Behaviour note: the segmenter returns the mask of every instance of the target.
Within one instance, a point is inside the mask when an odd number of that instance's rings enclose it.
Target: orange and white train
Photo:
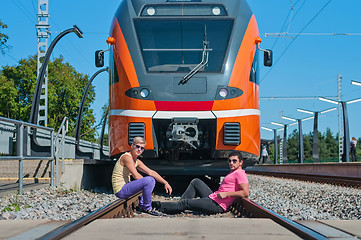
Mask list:
[[[259,103],[258,60],[260,38],[256,20],[246,0],[122,0],[114,18],[111,29],[110,70],[109,136],[110,142],[110,154],[113,158],[130,149],[131,140],[136,136],[145,137],[147,144],[143,156],[148,159],[165,159],[174,161],[211,159],[216,160],[226,157],[227,153],[234,150],[241,151],[245,159],[251,161],[259,158],[260,150],[260,108]],[[271,51],[265,49],[265,65],[272,65]]]

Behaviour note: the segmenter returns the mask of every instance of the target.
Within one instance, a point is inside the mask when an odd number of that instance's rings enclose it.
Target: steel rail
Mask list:
[[[139,203],[138,197],[141,196],[142,192],[140,192],[126,199],[119,199],[83,217],[71,222],[64,225],[38,238],[40,240],[55,240],[60,239],[66,236],[97,219],[116,218],[133,216],[133,212],[136,207]]]
[[[291,231],[301,238],[306,239],[324,240],[328,239],[328,238],[298,223],[288,219],[266,208],[261,206],[249,199],[242,198],[237,200],[236,200],[230,208],[231,212],[237,216],[244,216],[258,218],[268,218],[272,220],[287,229]]]
[[[357,177],[338,176],[336,175],[322,175],[314,174],[294,173],[284,172],[268,171],[250,170],[248,171],[246,170],[248,174],[264,175],[266,176],[281,177],[291,179],[303,180],[308,181],[333,184],[345,186],[361,188],[361,178]]]
[[[60,239],[70,234],[95,220],[99,219],[114,218],[129,217],[133,216],[133,211],[139,203],[139,197],[142,192],[140,192],[127,199],[119,199],[81,218],[66,224],[38,238],[40,240],[55,240]],[[231,212],[237,216],[242,216],[258,218],[266,218],[270,219],[304,239],[318,239],[323,240],[328,238],[323,235],[312,230],[298,223],[281,216],[274,212],[266,208],[261,206],[249,199],[240,198],[230,208]]]

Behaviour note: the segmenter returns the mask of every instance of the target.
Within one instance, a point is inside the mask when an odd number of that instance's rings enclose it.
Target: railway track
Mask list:
[[[139,197],[142,193],[140,192],[127,199],[120,199],[85,216],[79,219],[64,225],[42,236],[37,239],[44,240],[53,240],[60,239],[70,234],[95,220],[100,219],[115,218],[132,217],[136,208],[139,203]],[[251,200],[247,199],[238,199],[231,207],[231,212],[239,217],[262,218],[270,219],[292,232],[301,238],[306,239],[329,239],[326,233],[322,233],[312,230],[313,225],[308,222],[308,227],[307,227],[301,223],[295,222],[283,217],[272,211],[259,205]],[[333,228],[325,231],[340,231]],[[355,236],[348,234],[349,238]],[[318,230],[321,223],[318,223]],[[347,234],[343,231],[342,234]]]
[[[134,215],[134,211],[136,207],[139,203],[139,196],[141,196],[142,192],[140,192],[127,199],[119,199],[81,218],[69,223],[62,226],[38,238],[40,240],[53,240],[60,239],[66,236],[97,219],[118,218],[127,217],[131,217]]]
[[[315,182],[332,184],[337,185],[352,187],[361,188],[361,163],[329,163],[327,164],[295,164],[273,165],[260,165],[252,167],[246,169],[247,174],[252,174],[285,178],[292,179]]]

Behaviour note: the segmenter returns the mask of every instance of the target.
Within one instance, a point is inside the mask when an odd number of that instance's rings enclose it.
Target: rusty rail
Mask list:
[[[60,239],[66,236],[97,219],[132,217],[135,209],[139,203],[139,197],[142,192],[140,192],[127,199],[119,199],[79,219],[64,225],[44,235],[37,239],[44,240],[55,240]],[[230,209],[232,213],[239,217],[264,218],[270,219],[304,239],[319,239],[323,240],[328,238],[323,235],[312,230],[296,222],[290,220],[266,208],[261,206],[249,199],[245,199],[241,198],[234,202]]]
[[[44,235],[37,239],[42,240],[56,240],[68,235],[78,229],[84,226],[97,219],[99,219],[129,217],[133,216],[134,210],[139,204],[139,196],[141,196],[142,192],[140,192],[126,199],[119,199],[81,218],[69,223],[62,226]]]
[[[242,198],[234,202],[230,208],[231,212],[237,216],[241,217],[242,216],[257,218],[266,218],[270,219],[304,239],[315,239],[324,240],[328,239],[328,238],[300,224],[286,218],[266,208],[261,206],[249,199]]]
[[[263,175],[268,176],[278,177],[308,181],[326,183],[351,187],[361,188],[361,162],[353,163],[327,163],[299,164],[294,164],[272,165],[257,165],[252,167],[246,168],[246,172],[249,174]]]
[[[270,171],[249,171],[246,173],[250,174],[261,175],[275,177],[285,178],[298,180],[316,182],[320,183],[324,183],[338,185],[349,187],[361,188],[361,178],[349,177],[344,176],[324,175],[305,174],[299,173],[274,172]]]

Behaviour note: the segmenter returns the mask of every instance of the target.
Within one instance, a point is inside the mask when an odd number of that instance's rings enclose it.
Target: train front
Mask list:
[[[260,129],[259,86],[257,80],[257,58],[258,52],[255,40],[258,36],[258,29],[254,16],[245,0],[225,0],[221,1],[203,0],[190,0],[186,1],[172,0],[122,0],[114,18],[111,35],[115,40],[110,56],[110,98],[109,131],[111,156],[117,156],[121,153],[130,149],[131,140],[136,136],[142,136],[147,140],[146,150],[143,155],[148,159],[164,159],[178,161],[189,159],[222,159],[232,150],[241,151],[247,160],[254,161],[259,158],[260,146]]]

